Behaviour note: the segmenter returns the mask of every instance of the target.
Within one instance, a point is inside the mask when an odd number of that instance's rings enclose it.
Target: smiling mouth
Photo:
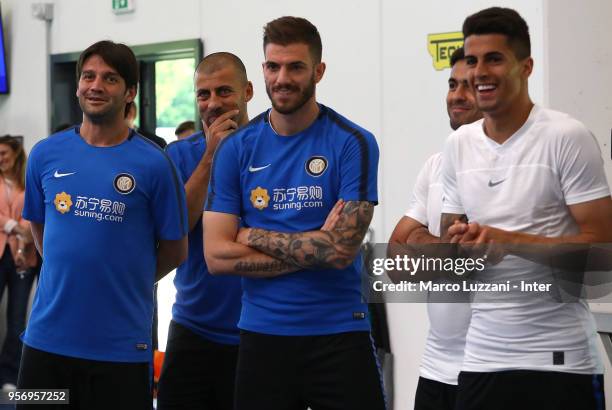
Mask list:
[[[102,103],[106,102],[106,100],[98,97],[88,97],[85,99],[91,103]]]
[[[480,84],[476,86],[476,90],[480,93],[482,93],[491,92],[496,90],[497,86],[493,84]]]
[[[281,95],[281,96],[293,94],[297,91],[293,89],[282,88],[284,89],[280,89],[274,90],[274,93]]]

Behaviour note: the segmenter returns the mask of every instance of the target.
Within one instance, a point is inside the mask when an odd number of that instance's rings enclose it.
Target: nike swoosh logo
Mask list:
[[[59,178],[72,175],[76,173],[77,172],[65,173],[59,173],[59,172],[57,169],[54,174],[55,179],[56,178]]]
[[[266,168],[270,166],[272,164],[267,164],[267,165],[260,167],[256,167],[250,166],[249,168],[249,172],[257,172]]]
[[[505,181],[505,179],[502,179],[502,180],[495,182],[494,182],[490,180],[489,179],[488,185],[489,187],[493,187],[498,185]]]

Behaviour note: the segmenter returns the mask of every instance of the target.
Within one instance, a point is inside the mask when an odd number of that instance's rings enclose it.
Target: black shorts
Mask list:
[[[522,370],[484,373],[470,372],[460,372],[457,399],[457,410],[592,410],[605,410],[605,400],[603,386],[603,375],[587,375],[571,373],[543,371]]]
[[[152,404],[150,363],[129,363],[97,361],[64,356],[41,351],[24,345],[18,380],[18,389],[69,389],[69,397],[70,405],[47,405],[43,404],[17,405],[16,409],[47,410],[45,409],[70,410],[80,409],[85,410],[151,410]]]
[[[457,389],[457,385],[452,385],[429,379],[420,376],[415,397],[415,410],[454,410],[456,401]]]
[[[282,336],[268,335],[250,332],[241,332],[236,387],[235,410],[305,410],[308,406],[313,410],[385,410],[386,406],[381,377],[372,342],[369,332],[352,332],[318,336]]]
[[[235,377],[238,354],[238,345],[232,345],[218,344],[203,338],[185,327],[171,320],[169,329],[167,346],[158,387],[157,404],[157,410],[177,409],[224,410],[233,410]]]

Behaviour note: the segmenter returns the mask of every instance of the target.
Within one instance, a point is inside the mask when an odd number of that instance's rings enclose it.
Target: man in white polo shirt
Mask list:
[[[465,20],[463,29],[470,82],[475,91],[477,105],[485,119],[463,127],[450,136],[445,146],[442,169],[444,198],[441,232],[444,240],[459,242],[466,246],[477,244],[503,250],[503,259],[489,264],[478,280],[490,283],[550,282],[558,269],[544,262],[558,249],[554,245],[612,242],[612,204],[599,147],[593,136],[582,123],[565,114],[533,105],[528,92],[528,80],[533,68],[527,24],[515,10],[495,7],[478,12]],[[549,293],[509,292],[502,295],[475,293],[475,301],[496,303],[473,303],[457,397],[457,409],[603,409],[603,368],[596,349],[596,330],[587,303],[581,299],[574,303],[559,303],[553,290]],[[469,223],[459,221],[466,217]]]

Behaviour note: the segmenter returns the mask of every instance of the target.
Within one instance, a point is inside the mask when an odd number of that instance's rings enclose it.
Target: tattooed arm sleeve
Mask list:
[[[204,216],[204,252],[207,265],[211,274],[234,274],[252,277],[273,277],[298,270],[299,268],[276,258],[266,255],[252,248],[236,242],[236,237],[239,225],[238,218],[234,215],[219,212],[205,211]]]
[[[284,233],[255,228],[250,229],[247,242],[248,246],[288,264],[308,269],[316,269],[327,268],[344,269],[352,263],[358,252],[373,215],[374,204],[366,201],[348,201],[344,206],[339,219],[334,229],[330,231],[315,231],[296,233]]]

